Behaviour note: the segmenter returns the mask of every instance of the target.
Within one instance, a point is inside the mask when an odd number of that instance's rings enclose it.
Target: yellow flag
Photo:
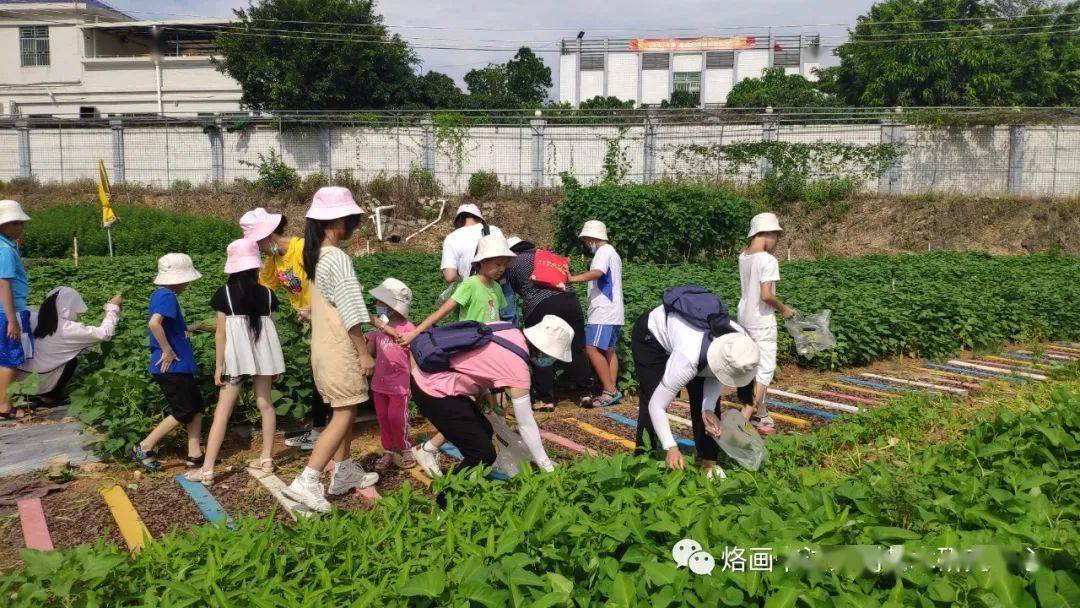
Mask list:
[[[111,189],[104,161],[99,159],[99,172],[98,195],[99,200],[102,206],[102,220],[104,228],[110,228],[118,219],[111,206]]]

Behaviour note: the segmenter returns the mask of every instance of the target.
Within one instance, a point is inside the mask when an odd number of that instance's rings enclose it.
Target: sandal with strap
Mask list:
[[[135,443],[132,448],[131,453],[132,459],[143,467],[147,472],[156,472],[161,470],[161,465],[157,459],[157,454],[154,450],[144,451],[139,444]]]
[[[554,404],[543,402],[538,403],[534,403],[532,406],[532,412],[554,412],[555,408]]]
[[[266,473],[272,473],[275,469],[273,458],[261,458],[263,459],[253,460],[248,463],[250,468],[258,469]]]
[[[189,481],[195,482],[199,482],[206,487],[211,487],[214,482],[214,474],[213,470],[206,470],[192,469],[185,474],[185,478]]]
[[[186,464],[187,468],[191,469],[198,468],[202,467],[205,461],[205,455],[201,455],[196,457],[189,456],[186,457]]]

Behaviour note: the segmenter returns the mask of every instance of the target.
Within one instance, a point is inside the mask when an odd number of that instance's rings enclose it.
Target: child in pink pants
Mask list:
[[[375,469],[381,473],[393,465],[403,469],[412,468],[417,464],[412,454],[409,434],[410,356],[408,348],[397,343],[394,337],[382,331],[373,331],[366,336],[371,351],[376,357],[375,369],[371,383],[371,391],[380,431],[383,454],[376,462]],[[408,320],[412,299],[412,292],[405,284],[395,278],[388,278],[369,292],[376,301],[376,312],[399,336],[415,330],[415,326]]]

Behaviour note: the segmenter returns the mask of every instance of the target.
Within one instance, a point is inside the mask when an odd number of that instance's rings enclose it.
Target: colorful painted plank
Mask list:
[[[988,366],[957,359],[948,360],[948,364],[960,367],[968,367],[981,371],[992,372],[1001,371],[1001,370]],[[1025,372],[1013,371],[1009,371],[1008,374],[1031,379],[1043,381],[1049,378],[1042,374],[1033,374]]]
[[[407,473],[414,479],[420,483],[425,487],[429,487],[431,483],[431,478],[429,477],[420,470],[419,471],[419,467],[412,467],[414,468],[407,469]]]
[[[1029,365],[1012,364],[1004,363],[994,360],[989,360],[985,358],[974,358],[966,360],[972,363],[980,364],[1010,372],[1016,371],[1037,374],[1043,374],[1049,370],[1037,368]]]
[[[919,380],[968,389],[970,391],[977,391],[982,390],[982,386],[973,382],[968,382],[969,378],[951,376],[946,373],[939,370],[925,370],[921,373],[916,373],[915,378]]]
[[[838,380],[846,384],[850,384],[858,386],[862,386],[887,392],[898,393],[911,392],[915,389],[905,387],[903,388],[882,383],[865,380],[848,376],[838,376]]]
[[[820,410],[792,404],[787,402],[766,398],[765,403],[769,408],[778,408],[820,417],[829,420],[837,419],[838,415]]]
[[[879,405],[880,401],[875,399],[853,395],[849,395],[837,392],[826,390],[814,390],[809,392],[815,393],[822,396],[867,405]]]
[[[866,395],[879,400],[888,400],[896,397],[896,393],[890,393],[867,388],[862,386],[857,386],[835,381],[826,381],[821,385],[831,390],[845,392],[854,392],[859,394]]]
[[[670,421],[685,428],[692,428],[693,426],[692,421],[688,419],[668,413],[667,415]]]
[[[207,520],[213,523],[223,523],[228,529],[235,529],[235,523],[223,508],[202,483],[195,481],[188,480],[184,474],[178,474],[175,479],[179,485],[196,505]]]
[[[958,381],[970,383],[976,383],[984,378],[981,377],[977,378],[971,375],[954,371],[949,371],[946,369],[932,369],[927,366],[927,373],[928,373],[935,377],[942,377]],[[981,383],[979,386],[982,387]]]
[[[458,448],[450,442],[445,442],[441,447],[441,449],[446,455],[459,461],[463,459],[463,456]],[[508,480],[510,477],[501,471],[493,470],[488,474],[488,478],[504,481]]]
[[[1009,358],[993,355],[986,355],[981,358],[983,359],[993,361],[1007,365],[1012,365],[1026,367],[1040,371],[1048,371],[1054,369],[1054,366],[1049,364],[1035,362],[1029,359],[1024,362],[1014,358]]]
[[[595,456],[599,453],[591,448],[579,444],[571,440],[546,430],[541,430],[541,438],[557,446],[578,454],[586,454],[590,456]]]
[[[40,498],[26,498],[18,500],[17,504],[24,541],[26,548],[41,551],[52,551],[54,547],[43,510]]]
[[[1055,343],[1059,346],[1062,346],[1075,349],[1080,350],[1080,343],[1071,342],[1065,341]]]
[[[1066,362],[1070,361],[1075,360],[1075,357],[1071,357],[1062,355],[1059,355],[1047,352],[1044,352],[1042,356],[1043,359],[1048,359]],[[1021,354],[1025,355],[1034,356],[1034,353],[1032,351],[1024,350],[1018,350],[1016,354]]]
[[[1073,360],[1080,359],[1080,353],[1062,349],[1050,348],[1046,352],[1051,355],[1055,355],[1067,358]]]
[[[812,426],[810,422],[796,417],[773,411],[768,412],[775,419],[787,423],[802,427],[807,427]],[[759,434],[761,434],[761,429],[758,427]],[[774,428],[772,432],[776,432]]]
[[[860,376],[878,380],[934,390],[947,392],[959,395],[967,395],[968,391],[964,389],[905,379],[871,373],[863,372]]]
[[[144,547],[146,542],[151,539],[151,535],[137,511],[124,491],[120,486],[115,485],[99,490],[102,496],[110,510],[125,541],[130,551],[135,552]]]
[[[264,471],[260,468],[247,467],[248,474],[257,480],[260,484],[264,486],[284,509],[285,511],[294,521],[298,520],[298,516],[309,517],[316,514],[306,506],[293,500],[284,494],[283,490],[287,487],[285,483],[273,473]]]
[[[1008,377],[1002,373],[993,373],[969,368],[938,364],[934,363],[926,363],[925,366],[929,369],[941,370],[974,377],[990,380],[996,380],[1017,383],[1025,382],[1021,379]]]
[[[831,409],[853,413],[858,413],[859,407],[834,402],[818,398],[810,397],[791,392],[784,391],[769,386],[767,393],[788,399],[799,401]]]
[[[366,488],[359,488],[354,491],[355,495],[370,504],[373,504],[382,498],[373,485]]]
[[[604,412],[604,416],[620,424],[627,426],[636,430],[637,428],[637,422],[624,416],[610,412]],[[695,445],[694,441],[690,439],[676,435],[674,435],[675,442],[683,451],[690,451],[694,449]]]
[[[585,432],[595,436],[615,443],[629,450],[634,450],[635,446],[634,442],[630,441],[572,417],[562,419],[566,422],[576,426]]]

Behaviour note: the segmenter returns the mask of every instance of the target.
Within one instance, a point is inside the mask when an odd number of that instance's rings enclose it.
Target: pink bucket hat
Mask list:
[[[363,210],[358,206],[349,190],[343,187],[332,186],[320,188],[315,194],[311,205],[306,214],[306,218],[325,221],[337,219],[353,215],[363,214]]]
[[[234,241],[227,246],[227,259],[224,268],[225,274],[231,274],[249,270],[261,268],[262,262],[258,246],[257,241],[246,238],[242,238]]]
[[[271,235],[281,223],[282,215],[269,213],[264,208],[260,207],[245,213],[240,219],[239,224],[242,230],[244,238],[259,241]]]

